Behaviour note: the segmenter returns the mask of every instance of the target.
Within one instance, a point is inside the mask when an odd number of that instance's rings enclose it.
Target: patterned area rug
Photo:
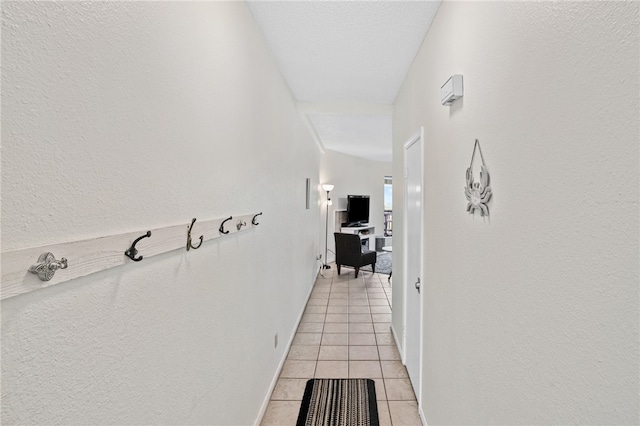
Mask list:
[[[376,273],[385,274],[390,274],[392,270],[392,253],[388,252],[378,252],[377,254],[375,270],[376,270]],[[371,267],[368,265],[360,269],[366,271],[371,271]]]
[[[379,422],[374,381],[370,379],[312,379],[307,382],[297,421],[297,426],[379,426]]]

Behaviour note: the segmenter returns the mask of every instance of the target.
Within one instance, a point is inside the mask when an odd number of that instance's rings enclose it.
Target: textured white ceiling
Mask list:
[[[348,1],[266,1],[246,3],[261,29],[294,96],[299,102],[323,104],[358,103],[364,106],[362,112],[352,111],[347,114],[336,111],[332,114],[308,114],[307,119],[314,131],[318,142],[326,148],[371,159],[371,154],[364,156],[369,139],[369,153],[375,152],[378,160],[391,161],[391,116],[371,114],[369,105],[391,105],[438,9],[440,1],[382,1],[370,2]]]

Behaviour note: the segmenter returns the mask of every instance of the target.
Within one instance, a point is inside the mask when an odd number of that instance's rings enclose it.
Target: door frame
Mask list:
[[[410,286],[414,287],[413,279],[410,279],[408,275],[408,240],[407,213],[408,209],[407,184],[408,173],[407,162],[408,157],[407,154],[408,149],[418,142],[419,145],[421,158],[420,165],[420,179],[422,187],[420,193],[420,224],[421,230],[419,238],[420,251],[419,262],[419,277],[424,278],[424,227],[425,223],[424,218],[424,128],[421,126],[418,131],[411,136],[403,145],[403,192],[404,190],[403,211],[403,287],[404,291],[403,298],[403,345],[402,362],[406,367],[407,353],[407,326],[408,322],[407,311],[408,299]],[[418,390],[417,400],[420,411],[421,407],[422,381],[423,363],[423,338],[422,334],[423,310],[423,293],[424,281],[421,279],[421,290],[419,294],[419,322],[418,327],[419,343],[418,341],[419,351],[418,382],[417,386]]]

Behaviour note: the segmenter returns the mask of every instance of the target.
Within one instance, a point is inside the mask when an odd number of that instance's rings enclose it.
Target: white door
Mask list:
[[[422,270],[422,237],[423,193],[422,189],[423,175],[423,133],[422,128],[404,144],[405,162],[405,190],[404,257],[405,261],[404,278],[404,294],[405,298],[404,309],[404,335],[405,363],[415,394],[420,402],[421,382],[421,338],[422,310],[421,295],[420,291]]]

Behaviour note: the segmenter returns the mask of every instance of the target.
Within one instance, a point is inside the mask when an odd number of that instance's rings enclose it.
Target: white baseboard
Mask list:
[[[421,421],[423,426],[428,426],[427,422],[426,417],[423,410],[419,402],[419,413]]]
[[[283,353],[283,356],[279,363],[270,385],[265,399],[262,405],[255,422],[254,421],[254,426],[259,426],[267,409],[271,396],[274,390],[283,367],[297,330],[305,311],[306,307],[315,285],[315,279],[305,299],[304,305],[299,315],[294,328],[294,331],[291,336]],[[317,274],[316,279],[317,281]]]
[[[398,337],[395,329],[392,323],[391,327],[392,335],[396,344],[396,346],[400,352],[402,364],[406,366],[405,350],[400,350],[400,346],[398,343]],[[417,401],[418,403],[418,412],[423,426],[428,426],[425,414],[424,413],[421,401]]]
[[[405,351],[404,347],[399,344],[399,341],[398,336],[394,327],[393,322],[391,325],[391,331],[397,348],[401,356],[401,360],[404,366],[406,363]]]

